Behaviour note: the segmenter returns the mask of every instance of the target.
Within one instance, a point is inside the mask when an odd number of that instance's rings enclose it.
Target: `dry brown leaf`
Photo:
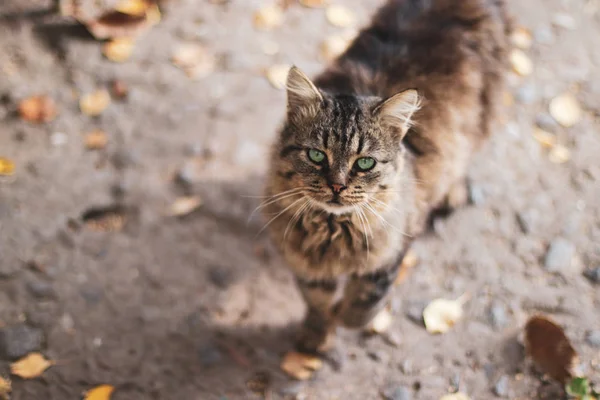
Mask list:
[[[554,379],[564,384],[569,379],[574,377],[578,362],[578,356],[570,341],[562,328],[552,321],[545,317],[541,316],[535,316],[529,319],[525,327],[525,346],[528,354],[543,372],[547,374]]]
[[[215,70],[217,62],[215,54],[209,49],[199,44],[193,43],[186,43],[178,46],[172,57],[173,64],[185,71],[188,76],[193,79],[198,79],[203,78],[211,74]]]
[[[556,145],[557,139],[555,135],[542,129],[538,127],[534,128],[533,136],[543,147],[547,148],[551,148]]]
[[[80,108],[83,113],[89,116],[97,116],[101,114],[110,104],[111,100],[110,96],[107,90],[102,89],[95,92],[87,94],[80,98]]]
[[[119,207],[107,207],[109,208],[97,209],[93,209],[86,211],[82,217],[86,227],[92,231],[101,232],[117,232],[122,230],[127,220],[126,214],[125,210]]]
[[[114,10],[125,14],[136,16],[144,16],[148,10],[151,4],[149,1],[143,0],[120,0],[114,8]]]
[[[271,85],[277,89],[284,89],[286,86],[286,82],[289,71],[291,66],[287,64],[277,64],[270,67],[266,70],[266,76]]]
[[[11,381],[0,376],[0,399],[3,400],[8,400],[8,396],[12,389],[11,385]]]
[[[116,80],[112,82],[111,87],[111,92],[114,98],[121,99],[127,97],[129,91],[128,87],[126,83],[120,80]]]
[[[14,162],[8,159],[0,157],[0,176],[9,176],[13,174],[15,169],[15,166]]]
[[[28,98],[21,101],[18,108],[19,112],[21,118],[29,122],[40,123],[50,122],[50,121],[54,120],[58,113],[57,108],[53,100],[49,97],[45,95],[37,95]]]
[[[522,76],[526,76],[530,75],[533,71],[533,63],[529,57],[521,50],[517,49],[512,49],[510,56],[510,61],[513,69],[518,75]]]
[[[84,400],[110,400],[111,396],[115,389],[113,385],[104,384],[96,387],[86,392]]]
[[[387,332],[391,326],[393,319],[392,315],[389,309],[386,307],[379,312],[371,322],[369,327],[369,331],[376,334],[381,334]]]
[[[146,15],[140,16],[135,16],[117,11],[110,11],[94,20],[86,21],[81,21],[95,38],[101,40],[120,37],[134,37],[139,35],[148,29],[151,24]]]
[[[395,285],[399,285],[404,282],[409,275],[413,268],[418,264],[419,260],[418,256],[414,250],[409,249],[403,258],[399,268],[399,272],[394,283]]]
[[[305,7],[310,8],[321,8],[325,6],[327,4],[327,0],[299,0],[300,4]]]
[[[549,160],[553,163],[558,164],[562,164],[570,160],[571,156],[571,153],[569,149],[562,145],[555,145],[551,150],[549,154]]]
[[[271,30],[278,27],[282,25],[284,18],[283,10],[279,6],[275,5],[268,5],[256,11],[254,15],[254,24],[255,28],[262,30]]]
[[[569,93],[564,93],[551,100],[549,107],[550,114],[559,124],[565,127],[570,127],[576,124],[580,121],[582,115],[581,108],[578,101],[575,96]]]
[[[283,371],[293,378],[300,380],[306,380],[310,378],[315,371],[319,370],[322,366],[322,360],[317,357],[310,355],[291,351],[286,354],[283,359],[280,366]]]
[[[10,365],[11,373],[25,379],[29,379],[38,377],[47,369],[54,364],[54,362],[47,360],[42,354],[38,353],[31,353],[23,358],[15,362]]]
[[[197,209],[202,205],[202,199],[198,196],[185,196],[177,199],[169,207],[167,211],[167,215],[172,216],[183,216],[189,214]]]
[[[108,143],[108,137],[106,133],[101,130],[96,130],[87,134],[85,140],[85,147],[89,150],[99,150],[105,148]]]
[[[114,62],[124,62],[129,59],[133,52],[135,41],[131,38],[123,37],[113,39],[104,44],[103,49],[103,54],[110,60]]]
[[[532,46],[533,40],[531,32],[526,28],[520,27],[515,29],[511,35],[511,40],[514,45],[519,48],[524,50],[528,49]]]
[[[329,23],[337,27],[345,28],[355,26],[357,22],[356,16],[353,11],[346,7],[341,5],[332,5],[327,8],[326,13],[326,17]]]
[[[438,299],[432,301],[423,311],[423,318],[427,331],[431,333],[444,333],[451,329],[463,316],[463,310],[462,308],[467,299],[467,295],[463,295],[456,300]]]
[[[457,393],[448,394],[441,397],[440,400],[470,400],[470,398],[466,395],[460,392],[455,392]]]

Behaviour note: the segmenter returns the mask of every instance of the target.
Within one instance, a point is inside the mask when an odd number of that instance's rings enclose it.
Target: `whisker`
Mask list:
[[[304,197],[301,198],[296,200],[291,204],[285,208],[276,215],[265,224],[257,234],[256,236],[260,235],[273,221],[283,214],[288,210],[298,203],[304,199]]]
[[[307,198],[306,202],[302,204],[299,208],[290,219],[288,223],[284,232],[283,238],[284,242],[286,238],[290,228],[294,225],[301,216],[303,212],[312,207],[312,200],[309,198]]]

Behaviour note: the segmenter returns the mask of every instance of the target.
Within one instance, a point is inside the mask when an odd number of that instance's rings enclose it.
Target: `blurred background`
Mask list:
[[[346,332],[342,336],[347,361],[340,372],[326,365],[308,381],[291,381],[279,367],[281,356],[291,347],[294,329],[304,309],[286,269],[264,235],[257,235],[263,223],[258,217],[247,219],[258,204],[270,145],[284,116],[285,92],[281,89],[289,66],[295,64],[313,77],[345,47],[382,1],[336,0],[229,0],[101,1],[1,0],[0,5],[0,399],[9,396],[8,377],[12,379],[11,399],[80,399],[86,391],[104,384],[116,387],[112,399],[435,399],[459,390],[474,399],[509,398],[515,399],[560,398],[558,389],[527,364],[519,334],[528,316],[544,312],[563,325],[578,352],[588,378],[600,381],[600,51],[600,2],[596,0],[507,0],[516,20],[506,105],[508,112],[502,127],[478,156],[470,173],[472,206],[436,223],[434,232],[416,243],[416,267],[396,289],[392,308],[393,320],[387,335],[364,336]],[[462,320],[446,334],[434,336],[425,331],[420,314],[433,298],[456,298],[469,293]],[[56,364],[29,380],[11,374],[11,363],[37,351]]]

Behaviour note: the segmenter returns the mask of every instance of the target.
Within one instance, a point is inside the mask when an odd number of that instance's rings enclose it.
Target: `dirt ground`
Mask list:
[[[220,2],[173,0],[166,5],[162,21],[137,42],[132,58],[121,65],[104,59],[100,44],[68,20],[47,11],[50,1],[3,0],[0,8],[0,155],[16,162],[16,173],[0,179],[0,332],[4,331],[4,344],[0,344],[0,376],[9,377],[9,362],[34,349],[59,362],[36,380],[13,379],[12,400],[78,400],[87,389],[106,382],[119,388],[112,399],[224,400],[262,398],[250,388],[266,382],[270,398],[325,399],[435,399],[458,389],[476,400],[501,396],[513,399],[559,398],[556,389],[527,364],[517,336],[528,316],[542,311],[565,326],[590,377],[600,384],[600,286],[584,276],[600,264],[600,16],[598,0],[509,0],[518,23],[533,31],[534,45],[526,52],[534,63],[534,73],[527,77],[510,77],[514,102],[505,125],[477,157],[470,174],[475,205],[459,211],[436,224],[434,233],[417,241],[420,264],[394,294],[392,333],[401,339],[394,345],[377,336],[368,338],[352,332],[341,333],[347,360],[340,372],[327,365],[308,382],[292,382],[279,368],[280,357],[290,348],[294,331],[304,308],[289,273],[260,231],[263,221],[248,216],[258,204],[268,149],[284,114],[284,92],[271,87],[262,70],[276,63],[295,63],[312,76],[324,67],[318,50],[323,39],[341,30],[328,24],[323,10],[292,5],[286,12],[284,26],[264,33],[252,27],[252,13],[263,4],[257,0]],[[469,292],[464,318],[447,334],[429,335],[419,319],[423,306],[435,298],[455,298]],[[175,47],[186,42],[203,43],[219,55],[216,71],[204,79],[191,80],[170,61]],[[106,86],[116,78],[131,88],[127,100],[113,102],[99,118],[83,115],[78,108],[78,96]],[[15,113],[18,101],[42,92],[56,100],[60,113],[53,122],[37,125],[22,121]],[[581,122],[570,128],[562,128],[548,115],[549,100],[566,91],[574,93],[585,109]],[[126,226],[119,232],[96,232],[82,221],[87,212],[117,206],[126,215]],[[532,134],[537,121],[572,152],[569,162],[554,164]],[[177,197],[189,194],[199,195],[204,203],[196,212],[181,218],[166,217],[165,210]],[[104,151],[85,150],[85,132],[102,128],[110,139]],[[380,2],[338,0],[352,8],[363,25]],[[558,258],[575,259],[546,268],[548,249],[554,242]],[[182,179],[172,180],[178,170]]]

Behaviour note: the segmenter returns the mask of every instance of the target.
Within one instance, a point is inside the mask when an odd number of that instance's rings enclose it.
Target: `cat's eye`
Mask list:
[[[375,161],[373,158],[369,157],[362,157],[357,160],[355,166],[356,164],[357,169],[363,171],[367,171],[371,169],[375,166]]]
[[[311,161],[318,164],[322,163],[325,159],[326,157],[324,153],[318,150],[314,149],[310,149],[308,152],[308,156]]]

